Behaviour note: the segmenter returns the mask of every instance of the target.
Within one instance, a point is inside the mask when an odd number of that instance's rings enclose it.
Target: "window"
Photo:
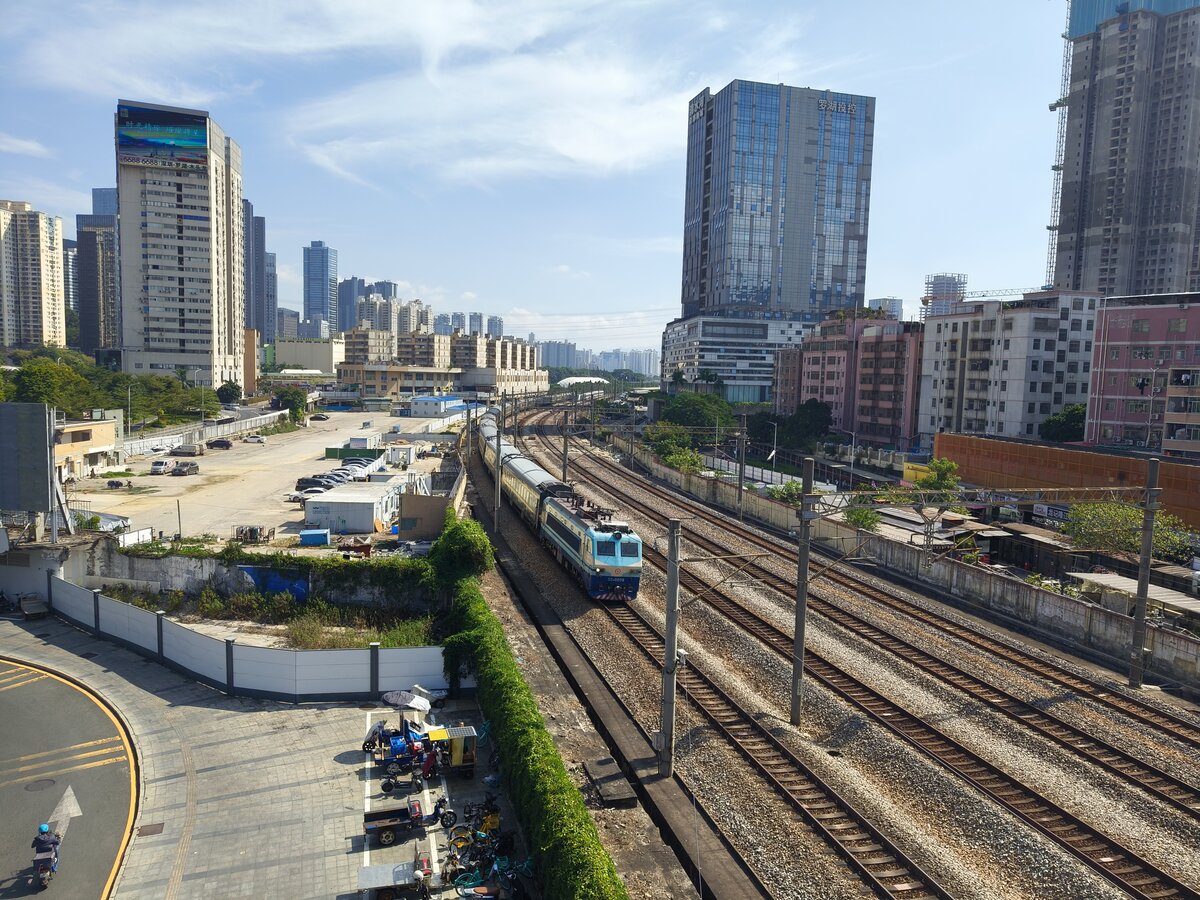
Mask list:
[[[616,555],[616,542],[609,540],[597,540],[595,554],[599,556],[611,557]]]
[[[1150,323],[1148,319],[1134,319],[1132,323],[1132,331],[1136,333],[1148,333],[1150,330]]]
[[[1050,414],[1051,408],[1051,403],[1043,402],[1039,404],[1039,414],[1046,415]]]
[[[619,545],[620,554],[621,558],[636,559],[640,556],[640,550],[639,545],[631,541],[622,541]]]
[[[1041,339],[1033,339],[1032,344],[1032,350],[1041,350]]]
[[[1187,318],[1173,318],[1168,320],[1168,333],[1186,333]]]
[[[1036,404],[1033,402],[1029,402],[1027,408],[1027,413],[1031,414],[1035,413],[1036,408]]]
[[[1008,361],[1009,360],[1005,359],[1001,361],[1001,371],[1003,372],[1008,371]]]

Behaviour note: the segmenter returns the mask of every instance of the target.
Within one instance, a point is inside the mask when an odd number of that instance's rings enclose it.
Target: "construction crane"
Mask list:
[[[1053,285],[1048,284],[1037,287],[1017,289],[1013,288],[1007,289],[985,290],[962,292],[956,292],[944,295],[927,295],[920,298],[922,305],[927,306],[932,302],[939,300],[959,301],[974,298],[986,298],[1012,296],[1019,296],[1028,293],[1053,290]]]
[[[1062,35],[1064,43],[1059,98],[1049,105],[1049,111],[1057,114],[1057,128],[1055,158],[1052,166],[1053,178],[1050,217],[1050,222],[1047,226],[1048,236],[1046,271],[1047,284],[1054,282],[1061,213],[1060,207],[1068,120],[1068,102],[1073,46],[1070,34],[1071,2],[1066,0],[1066,23]]]

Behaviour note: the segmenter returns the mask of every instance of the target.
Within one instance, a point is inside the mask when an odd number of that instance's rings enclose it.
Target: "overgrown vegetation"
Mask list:
[[[466,673],[474,674],[478,687],[478,699],[484,714],[492,724],[492,735],[502,750],[501,765],[517,815],[526,832],[533,855],[539,859],[538,873],[544,896],[551,898],[595,898],[616,900],[629,897],[603,845],[578,790],[571,781],[529,689],[520,673],[499,621],[487,605],[474,577],[465,577],[452,584],[445,651],[446,673],[453,685]],[[460,523],[465,533],[475,532],[486,540],[477,522]],[[454,556],[445,551],[436,558],[453,565]],[[443,584],[453,571],[438,572]]]
[[[1087,503],[1072,505],[1061,529],[1079,549],[1113,553],[1140,554],[1143,514],[1141,509],[1116,503]],[[1193,536],[1183,521],[1175,516],[1160,510],[1155,517],[1153,537],[1153,556],[1158,559],[1167,560],[1180,565],[1190,565],[1193,554],[1191,541]]]

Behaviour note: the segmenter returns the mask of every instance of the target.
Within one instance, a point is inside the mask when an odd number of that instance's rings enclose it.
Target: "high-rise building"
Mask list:
[[[266,276],[265,217],[255,216],[252,202],[243,199],[243,211],[245,227],[244,248],[245,270],[245,326],[255,330],[260,341],[266,342],[269,330],[273,330],[274,312],[268,310]]]
[[[283,307],[278,307],[276,318],[276,339],[293,339],[298,337],[300,315],[298,311]]]
[[[473,312],[469,314],[469,334],[476,335],[485,336],[484,327],[484,318],[482,313]]]
[[[63,267],[64,289],[64,301],[66,309],[78,312],[78,278],[77,267],[78,245],[77,241],[63,238]]]
[[[890,297],[884,298],[867,299],[866,303],[866,308],[882,311],[888,319],[903,320],[903,301],[901,298]]]
[[[97,209],[112,208],[107,202],[105,189],[93,189],[93,214],[76,216],[78,291],[78,309],[80,321],[80,348],[89,354],[97,349],[112,349],[121,347],[120,316],[116,245],[116,214],[97,213]],[[101,193],[100,203],[95,198]]]
[[[364,279],[352,276],[339,282],[337,289],[337,311],[335,327],[337,331],[342,332],[348,331],[357,326],[357,301],[368,293]]]
[[[308,247],[303,248],[303,318],[307,321],[323,320],[329,323],[337,307],[337,251],[325,245],[324,241],[312,241]]]
[[[434,315],[433,324],[433,333],[439,335],[451,335],[453,332],[451,315],[446,313]]]
[[[689,103],[685,198],[682,315],[793,319],[815,324],[835,310],[863,305],[875,104],[873,97],[736,80],[714,95],[707,88]]]
[[[61,219],[35,210],[28,202],[0,200],[0,345],[7,347],[66,346],[65,319],[65,297],[63,263],[63,229]]]
[[[264,256],[264,290],[265,294],[263,322],[264,332],[261,339],[264,345],[275,343],[278,318],[278,282],[276,253],[266,252]]]
[[[663,378],[694,378],[704,369],[718,374],[725,398],[732,402],[770,402],[776,352],[799,341],[803,334],[838,310],[862,307],[864,295],[875,105],[874,97],[736,80],[714,95],[706,88],[689,103],[681,302],[682,315],[664,329],[662,350]]]
[[[451,314],[451,325],[452,331],[466,332],[467,322],[466,314],[461,312],[456,312]]]
[[[227,380],[244,386],[245,295],[241,149],[204,111],[119,100],[115,120],[117,168],[119,273],[123,369],[134,374],[183,374],[191,383],[218,386]]]
[[[1050,228],[1055,229],[1053,285],[1060,290],[1094,292],[1108,297],[1200,290],[1200,119],[1188,112],[1200,101],[1200,2],[1181,0],[1140,0],[1130,3],[1075,0],[1065,38],[1071,43],[1068,71],[1064,71],[1063,95],[1050,109],[1063,109],[1055,166],[1061,184]]]
[[[946,315],[966,300],[967,274],[938,273],[925,276],[925,292],[921,299],[920,321],[924,321],[928,317]]]
[[[503,318],[499,316],[487,316],[487,336],[491,338],[501,338],[504,334],[504,327]]]
[[[117,188],[91,188],[92,202],[92,215],[116,216],[118,212],[117,199]]]
[[[388,300],[398,299],[399,296],[397,283],[386,280],[381,280],[367,287],[366,293],[375,293],[380,295],[383,299]]]

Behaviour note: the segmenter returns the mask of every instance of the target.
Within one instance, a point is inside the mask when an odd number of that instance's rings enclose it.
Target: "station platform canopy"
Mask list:
[[[609,380],[596,376],[572,376],[561,380],[557,382],[557,386],[562,387],[570,387],[581,384],[594,383],[599,383],[608,384]]]

